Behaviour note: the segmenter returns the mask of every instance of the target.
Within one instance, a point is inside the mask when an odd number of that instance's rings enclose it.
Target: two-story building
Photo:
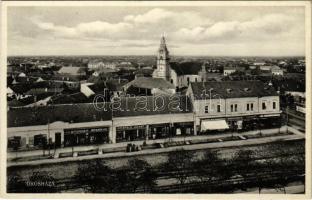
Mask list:
[[[192,83],[188,89],[187,94],[190,98],[192,102],[195,118],[195,122],[197,132],[205,132],[210,130],[239,129],[250,129],[259,128],[258,125],[270,121],[270,124],[279,122],[280,114],[280,109],[279,96],[273,87],[267,86],[259,81],[224,81],[222,82],[212,82]]]

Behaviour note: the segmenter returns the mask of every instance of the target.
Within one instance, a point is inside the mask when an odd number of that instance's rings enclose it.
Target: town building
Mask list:
[[[235,72],[236,72],[236,69],[233,67],[224,67],[223,71],[223,75],[226,76],[230,75]]]
[[[192,83],[188,89],[187,94],[191,99],[193,107],[195,120],[196,130],[201,133],[211,130],[220,129],[253,129],[256,124],[271,124],[278,123],[280,118],[280,109],[279,96],[272,86],[265,85],[259,81],[224,81],[222,82],[214,82]]]
[[[284,74],[283,68],[282,70],[279,66],[273,66],[271,69],[271,71],[272,75],[283,76]]]
[[[161,95],[157,96],[124,97],[110,103],[102,103],[68,104],[39,107],[31,107],[13,108],[8,110],[8,148],[13,148],[17,143],[19,149],[26,149],[41,148],[48,144],[54,147],[60,147],[124,142],[128,141],[166,138],[190,135],[194,134],[194,129],[192,107],[191,102],[187,96],[177,96]]]
[[[258,68],[262,71],[266,71],[270,72],[273,66],[269,65],[262,65]]]
[[[91,70],[109,69],[116,69],[117,63],[115,62],[106,62],[92,61],[88,63],[88,69]]]

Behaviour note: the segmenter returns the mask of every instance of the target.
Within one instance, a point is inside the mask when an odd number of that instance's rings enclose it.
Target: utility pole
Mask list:
[[[286,111],[286,133],[288,133],[288,122],[289,118],[288,113],[288,106],[287,104]]]
[[[49,122],[49,118],[48,121],[48,128],[47,126],[48,132],[48,154],[50,157],[50,135]]]

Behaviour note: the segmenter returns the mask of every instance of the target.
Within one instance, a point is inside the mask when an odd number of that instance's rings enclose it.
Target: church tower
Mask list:
[[[157,68],[154,72],[153,77],[156,78],[162,78],[168,81],[169,81],[170,77],[169,78],[170,74],[169,60],[170,60],[169,56],[169,52],[166,45],[165,37],[166,36],[162,35],[160,43],[160,46],[158,50],[157,61]]]

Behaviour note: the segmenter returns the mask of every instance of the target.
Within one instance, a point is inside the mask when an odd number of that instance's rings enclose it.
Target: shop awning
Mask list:
[[[201,129],[202,131],[209,130],[213,130],[228,129],[229,127],[225,120],[206,120],[202,121],[201,125]]]

